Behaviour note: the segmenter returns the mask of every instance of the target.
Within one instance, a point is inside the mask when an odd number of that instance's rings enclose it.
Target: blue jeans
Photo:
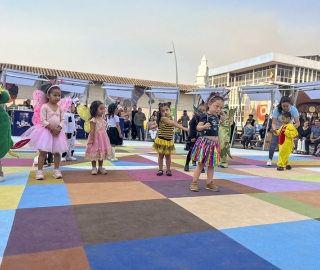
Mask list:
[[[272,159],[274,155],[275,150],[278,143],[278,136],[275,136],[272,132],[272,137],[271,142],[269,148],[269,159],[273,160]]]
[[[244,136],[242,142],[242,144],[248,146],[251,142],[251,138],[252,140],[251,136]]]
[[[142,140],[145,140],[144,126],[140,126],[136,125],[137,136],[140,141],[141,135],[142,133]]]
[[[174,141],[175,143],[178,139],[179,137],[179,142],[182,143],[182,137],[181,133],[175,133],[175,137]]]

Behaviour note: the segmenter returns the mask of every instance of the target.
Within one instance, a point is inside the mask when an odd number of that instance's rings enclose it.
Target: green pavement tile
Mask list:
[[[256,193],[252,194],[246,194],[248,195],[281,207],[292,211],[308,217],[315,218],[319,218],[320,216],[320,208],[315,207],[310,205],[298,202],[272,193]]]
[[[295,180],[301,181],[312,182],[320,182],[320,175],[313,175],[311,176],[291,176],[285,177],[286,179]]]
[[[28,172],[31,170],[31,166],[25,167],[8,167],[6,166],[2,168],[4,173],[13,173]]]

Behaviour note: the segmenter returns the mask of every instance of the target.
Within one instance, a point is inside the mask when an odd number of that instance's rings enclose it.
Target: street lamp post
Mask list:
[[[173,41],[172,40],[173,51],[168,51],[167,53],[171,54],[173,53],[175,58],[175,62],[176,74],[176,86],[178,89],[178,71],[177,60],[176,53]],[[177,119],[177,111],[175,111],[174,116],[174,120],[176,123]],[[177,108],[178,97],[177,96],[176,101],[175,108]],[[175,134],[174,135],[175,137]]]
[[[171,54],[173,53],[175,58],[175,62],[176,74],[176,87],[178,87],[178,73],[177,60],[176,53],[173,41],[172,40],[173,51],[168,51],[167,53]]]

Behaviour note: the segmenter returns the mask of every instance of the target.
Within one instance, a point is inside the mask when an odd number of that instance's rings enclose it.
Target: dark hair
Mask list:
[[[111,119],[109,118],[114,117],[114,113],[117,108],[117,104],[115,103],[111,103],[108,107],[108,119]]]
[[[282,114],[282,103],[287,103],[291,104],[290,98],[286,96],[283,96],[280,100],[279,104],[277,105],[279,114]]]
[[[96,100],[97,101],[93,101],[90,106],[90,112],[92,119],[94,116],[95,118],[98,110],[98,107],[102,104],[104,104],[100,101]]]
[[[158,106],[158,111],[157,120],[157,124],[159,125],[161,117],[161,108],[167,106],[169,109],[171,105],[171,102],[166,102],[164,103],[159,103]]]
[[[211,92],[208,98],[207,97],[206,105],[207,103],[206,109],[208,110],[210,104],[214,103],[215,101],[220,100],[224,102],[223,96],[222,98],[219,92]]]
[[[54,90],[58,89],[59,90],[62,92],[59,86],[57,86],[52,87],[53,85],[54,84],[49,83],[51,84],[47,84],[42,88],[41,89],[44,93],[46,97],[46,102],[49,102],[49,97],[48,99],[47,95],[50,95],[53,91]],[[51,86],[52,88],[50,88]],[[62,99],[62,96],[61,97]]]
[[[152,115],[154,115],[156,113],[157,115],[157,111],[153,111]]]
[[[292,114],[291,116],[291,112],[285,112],[281,114],[283,115],[282,116],[286,118],[290,118],[291,120]]]
[[[250,114],[248,115],[253,117],[253,114]]]

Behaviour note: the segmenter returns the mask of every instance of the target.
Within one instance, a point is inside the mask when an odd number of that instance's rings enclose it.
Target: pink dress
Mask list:
[[[112,158],[112,149],[111,147],[109,138],[106,131],[106,121],[102,118],[96,118],[94,117],[89,121],[95,123],[94,143],[92,144],[87,144],[86,152],[85,154],[85,158],[90,160],[92,161],[103,160],[107,159]],[[92,135],[91,131],[88,138],[88,141],[90,141]]]
[[[32,148],[38,149],[42,151],[54,153],[59,153],[67,151],[68,148],[67,141],[64,131],[62,129],[58,136],[53,136],[50,130],[44,127],[50,124],[55,127],[59,126],[63,128],[64,123],[64,113],[63,109],[59,106],[57,110],[53,111],[46,103],[41,108],[40,114],[40,118],[41,124],[33,126],[20,136],[24,139],[30,139],[29,144]]]

